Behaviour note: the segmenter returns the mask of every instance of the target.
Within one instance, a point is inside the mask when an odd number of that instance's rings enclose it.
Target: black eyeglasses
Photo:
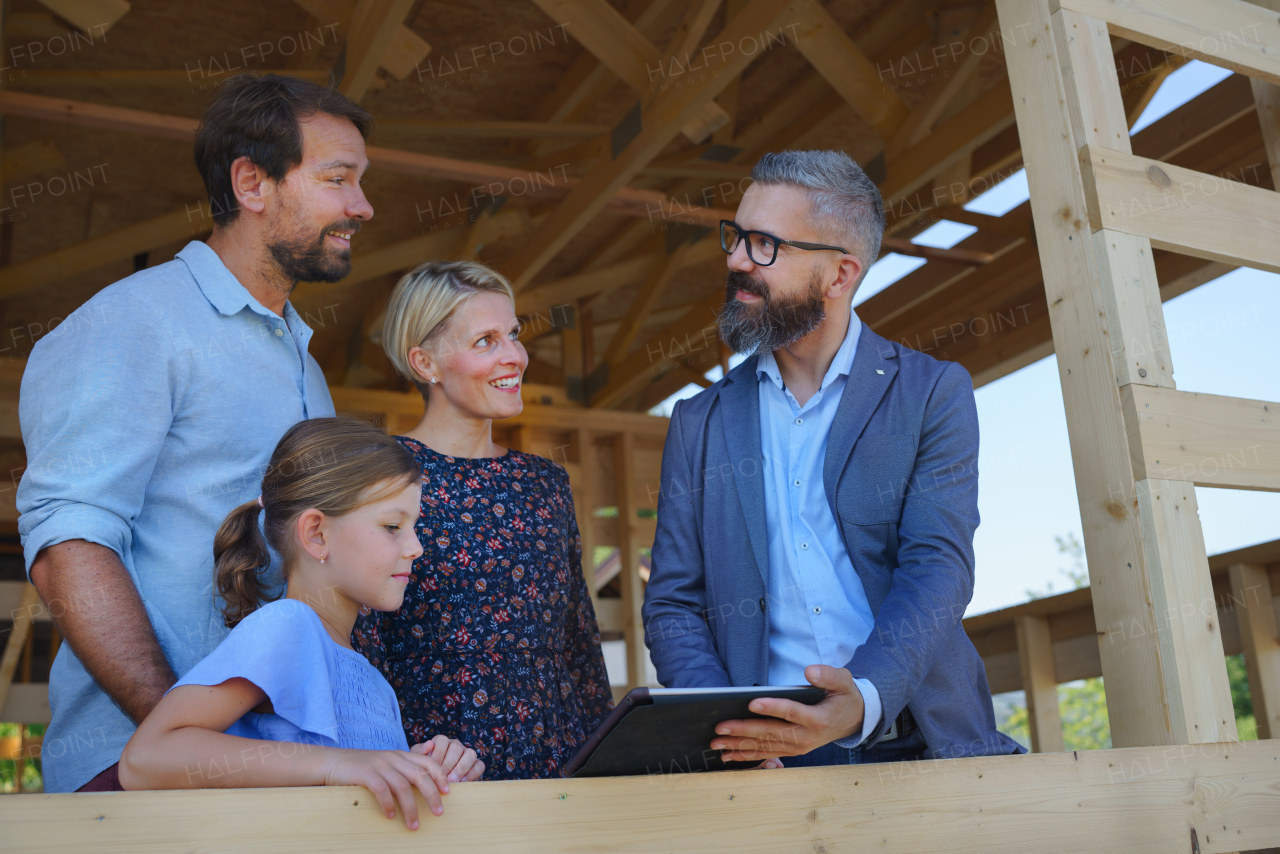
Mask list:
[[[846,249],[835,246],[782,239],[761,231],[744,230],[733,221],[720,220],[720,238],[723,251],[732,255],[745,235],[747,255],[753,263],[759,266],[770,266],[775,262],[780,244],[806,250],[831,250],[849,254]]]

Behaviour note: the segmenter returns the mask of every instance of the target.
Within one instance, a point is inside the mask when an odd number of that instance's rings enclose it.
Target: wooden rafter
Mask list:
[[[533,0],[536,4],[554,20],[566,25],[569,33],[640,96],[642,105],[651,101],[665,75],[663,55],[639,30],[604,0]],[[712,131],[728,121],[728,115],[717,105],[709,100],[679,129],[694,142],[700,142]]]
[[[909,110],[896,94],[882,85],[875,65],[847,34],[836,20],[816,1],[799,11],[794,20],[797,27],[794,33],[796,46],[822,76],[862,118],[884,136],[890,135],[908,116]]]
[[[41,4],[88,35],[93,36],[102,36],[122,17],[130,11],[132,5],[124,0],[40,0]]]
[[[886,146],[886,159],[893,160],[903,151],[920,142],[931,130],[943,112],[975,75],[983,57],[989,52],[969,48],[959,53],[948,51],[938,63],[938,68],[931,73],[938,78],[926,90],[924,95],[897,128]],[[961,41],[962,45],[972,45],[975,40],[986,41],[998,27],[994,0],[990,0],[973,26]]]
[[[414,0],[357,0],[345,46],[345,73],[338,87],[341,92],[357,102],[363,98],[384,55],[392,43],[393,37],[414,4]]]
[[[675,274],[686,265],[686,258],[694,254],[694,247],[687,243],[678,247],[660,260],[649,272],[642,287],[638,291],[621,324],[605,351],[604,360],[612,366],[618,364],[625,355],[642,327],[645,320]],[[716,240],[705,236],[700,242],[710,244],[715,248]]]
[[[738,51],[722,59],[717,53],[708,59],[708,73],[692,84],[660,93],[643,113],[639,133],[614,159],[598,163],[534,233],[508,265],[511,280],[518,290],[526,287],[533,278],[603,207],[604,203],[660,152],[691,119],[755,58]],[[733,42],[769,30],[793,16],[808,0],[755,0],[722,31],[723,40]]]

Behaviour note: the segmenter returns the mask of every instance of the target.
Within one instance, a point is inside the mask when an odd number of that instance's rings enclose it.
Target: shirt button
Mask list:
[[[813,613],[816,615],[820,615],[822,610],[820,606],[815,606],[813,609]]]
[[[276,328],[275,331],[275,335],[278,337],[283,337],[283,333],[284,334],[282,329]]]
[[[794,485],[798,487],[799,485],[800,487],[801,481],[798,479],[794,481]]]
[[[802,543],[801,545],[801,549],[803,550],[807,550],[808,548],[808,544],[806,543]]]
[[[797,418],[795,422],[797,426],[798,425],[802,425],[803,423],[803,418]]]

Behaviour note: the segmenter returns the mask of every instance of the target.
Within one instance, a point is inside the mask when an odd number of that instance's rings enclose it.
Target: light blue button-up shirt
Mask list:
[[[228,511],[256,497],[272,450],[286,430],[299,420],[335,414],[320,366],[306,351],[313,332],[288,303],[282,318],[261,305],[235,278],[207,244],[192,241],[171,262],[137,273],[100,291],[34,346],[22,379],[19,413],[28,462],[16,496],[27,570],[41,548],[78,538],[112,548],[131,574],[161,646],[178,677],[211,652],[227,634],[214,590],[212,542]],[[61,646],[49,677],[52,718],[42,748],[45,791],[71,792],[117,761],[135,726],[96,684],[66,643]],[[48,602],[53,613],[102,607],[101,595],[86,587],[67,602]]]
[[[784,383],[772,351],[760,354],[757,363],[768,551],[769,684],[776,685],[806,684],[804,668],[817,663],[843,668],[869,636],[875,620],[859,577],[854,570],[824,490],[823,467],[829,434],[853,363],[861,328],[861,321],[851,313],[848,331],[815,395],[802,407]],[[854,678],[866,704],[862,734],[835,742],[842,747],[855,747],[877,729],[882,711],[878,691],[868,679]]]

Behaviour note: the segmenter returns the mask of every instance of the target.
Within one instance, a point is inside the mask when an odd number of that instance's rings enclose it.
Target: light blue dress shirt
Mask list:
[[[859,577],[854,570],[823,488],[823,466],[829,434],[853,363],[861,328],[861,321],[851,312],[848,331],[817,391],[802,407],[784,383],[772,352],[762,352],[757,361],[768,551],[769,684],[774,685],[805,685],[804,668],[813,663],[843,668],[850,661],[856,648],[867,640],[875,620]],[[882,713],[879,693],[868,679],[854,678],[866,705],[861,735],[835,742],[842,747],[855,747],[877,729]]]
[[[257,496],[269,457],[284,432],[299,420],[335,414],[321,368],[306,351],[313,332],[288,303],[282,318],[261,305],[235,278],[207,244],[192,241],[172,261],[135,274],[100,291],[34,346],[22,379],[19,412],[28,463],[16,496],[27,570],[41,548],[78,538],[112,548],[131,574],[161,646],[178,677],[212,652],[227,634],[213,587],[212,539],[229,510]],[[96,684],[67,644],[61,646],[49,677],[52,718],[42,748],[45,790],[71,792],[117,761],[135,725]],[[86,587],[67,602],[48,603],[52,612],[102,607],[101,594]]]

